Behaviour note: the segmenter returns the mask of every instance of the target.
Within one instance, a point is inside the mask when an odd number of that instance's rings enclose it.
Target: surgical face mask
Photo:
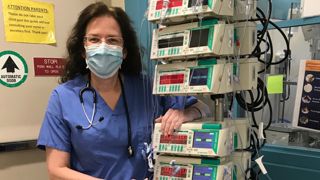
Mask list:
[[[86,54],[86,60],[87,68],[89,68],[92,73],[101,78],[106,79],[113,76],[119,69],[121,66],[123,60],[123,56],[122,47],[113,45],[109,45],[105,43],[100,43],[102,44],[96,45],[85,46]]]

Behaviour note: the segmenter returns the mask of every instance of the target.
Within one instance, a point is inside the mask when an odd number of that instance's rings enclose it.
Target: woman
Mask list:
[[[128,179],[143,179],[148,177],[147,162],[142,153],[146,144],[150,144],[153,124],[153,119],[158,116],[157,121],[161,122],[164,134],[170,134],[183,123],[200,117],[199,108],[195,108],[196,98],[170,97],[154,97],[146,77],[141,75],[141,63],[138,45],[135,33],[125,12],[119,8],[108,8],[102,1],[90,5],[82,11],[67,42],[68,60],[64,74],[61,79],[62,83],[54,90],[50,98],[48,106],[38,140],[38,147],[46,150],[47,163],[50,179],[115,179],[119,180]]]

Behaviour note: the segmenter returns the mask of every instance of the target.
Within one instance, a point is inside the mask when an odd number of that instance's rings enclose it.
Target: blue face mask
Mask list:
[[[86,58],[87,68],[89,68],[92,73],[101,78],[106,79],[114,75],[118,71],[121,66],[123,59],[123,55],[122,48],[118,46],[110,45],[109,45],[105,43],[102,43],[98,45],[93,45],[85,47],[86,53]]]

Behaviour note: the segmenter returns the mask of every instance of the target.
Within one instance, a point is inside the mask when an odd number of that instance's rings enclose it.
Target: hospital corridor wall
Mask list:
[[[6,83],[1,78],[0,89],[0,180],[43,180],[48,178],[45,160],[45,152],[37,149],[35,146],[49,97],[54,87],[58,85],[59,74],[53,73],[47,73],[42,69],[38,67],[37,59],[45,63],[47,59],[63,61],[66,53],[66,41],[73,25],[75,23],[80,11],[93,2],[99,1],[97,0],[69,0],[65,1],[57,0],[19,0],[25,3],[43,3],[53,5],[53,11],[54,21],[49,23],[54,23],[54,32],[56,43],[40,43],[16,42],[8,40],[8,35],[6,31],[8,30],[8,21],[4,21],[4,14],[7,7],[2,6],[6,3],[11,2],[20,3],[17,1],[0,0],[0,59],[4,57],[14,56],[22,59],[22,63],[16,64],[16,68],[21,69],[19,65],[23,66],[25,78],[21,83],[14,84]],[[120,0],[100,0],[109,5],[124,6],[124,1]],[[0,70],[9,72],[14,70],[2,64]],[[11,61],[8,57],[6,63]]]

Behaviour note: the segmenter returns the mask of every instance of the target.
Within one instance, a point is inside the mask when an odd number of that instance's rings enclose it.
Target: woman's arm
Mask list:
[[[98,180],[98,178],[93,177],[76,171],[71,169],[70,168],[70,154],[66,152],[55,149],[54,148],[46,147],[46,159],[49,176],[50,180]]]
[[[180,127],[182,123],[188,122],[193,120],[202,118],[208,116],[206,115],[210,113],[210,110],[208,106],[201,101],[199,99],[198,102],[187,108],[183,110],[175,109],[170,109],[166,112],[164,116],[160,116],[160,117],[156,119],[156,122],[161,122],[161,129],[165,136],[166,135],[171,134],[175,131],[174,130],[179,128]]]

